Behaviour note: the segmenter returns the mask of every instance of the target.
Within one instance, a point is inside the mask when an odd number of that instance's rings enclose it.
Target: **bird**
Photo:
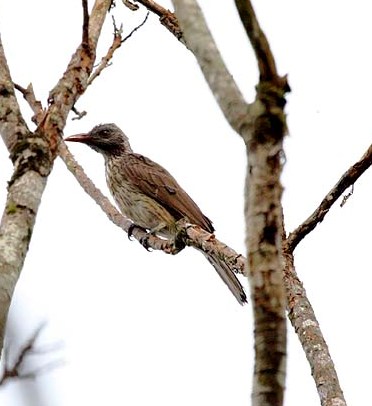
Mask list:
[[[133,222],[133,227],[139,227],[152,234],[175,241],[177,234],[177,222],[182,219],[186,219],[190,223],[198,226],[209,233],[213,234],[215,230],[210,219],[204,215],[199,207],[164,167],[143,155],[133,152],[128,138],[122,130],[114,123],[96,125],[89,132],[68,136],[64,141],[83,143],[104,156],[106,180],[108,188],[122,214]],[[216,254],[203,252],[206,257],[238,301],[242,305],[247,302],[246,292],[232,269],[221,259]],[[133,230],[129,229],[128,237]]]

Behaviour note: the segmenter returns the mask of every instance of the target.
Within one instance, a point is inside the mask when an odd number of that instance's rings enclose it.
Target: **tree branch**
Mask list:
[[[119,28],[117,28],[114,18],[113,19],[114,32],[114,36],[112,44],[108,50],[105,56],[102,58],[100,63],[90,77],[88,81],[88,86],[92,84],[92,83],[101,73],[105,68],[109,66],[109,62],[113,57],[115,51],[126,41],[139,29],[146,23],[149,14],[147,13],[143,21],[138,25],[124,38],[122,38],[122,26]]]
[[[78,98],[86,89],[89,76],[93,68],[96,46],[107,11],[111,5],[111,0],[96,0],[89,21],[89,48],[80,45],[73,56],[63,76],[50,94],[49,105],[34,134],[29,131],[23,119],[14,94],[14,88],[2,46],[0,41],[0,131],[7,147],[11,153],[11,157],[14,164],[14,172],[9,185],[7,200],[0,227],[0,352],[3,344],[5,325],[11,299],[26,256],[40,202],[46,183],[47,178],[52,168],[58,145],[68,114]]]
[[[287,302],[288,316],[306,354],[322,405],[327,406],[335,405],[342,406],[347,406],[330,353],[321,331],[320,327],[311,304],[308,299],[304,288],[296,273],[293,256],[292,252],[284,240],[284,245],[283,249],[285,262],[284,273],[284,282],[287,294]]]
[[[243,137],[250,140],[247,144],[247,157],[248,165],[246,178],[245,191],[246,244],[248,249],[248,269],[254,315],[255,359],[252,396],[252,406],[271,405],[283,405],[286,371],[286,299],[283,281],[283,266],[281,236],[282,222],[282,207],[281,203],[282,187],[280,180],[282,169],[282,157],[283,139],[285,131],[285,121],[279,117],[282,113],[280,98],[276,99],[275,95],[264,92],[256,97],[258,101],[265,99],[269,100],[270,108],[266,108],[254,123],[254,130],[251,137]]]
[[[176,14],[184,34],[186,45],[193,53],[216,100],[226,119],[233,129],[240,134],[243,127],[252,125],[248,112],[249,107],[245,101],[243,96],[227,68],[208,28],[201,10],[195,0],[173,0]]]
[[[249,105],[245,102],[241,93],[225,65],[205,21],[201,10],[195,0],[173,0],[175,11],[189,49],[193,52],[217,102],[231,126],[243,137],[247,147],[248,163],[245,192],[246,200],[246,229],[248,253],[248,270],[255,321],[255,363],[252,396],[252,405],[282,405],[286,370],[286,352],[285,293],[282,276],[283,267],[281,237],[282,221],[282,208],[281,203],[282,187],[280,181],[282,169],[282,144],[286,129],[285,115],[283,111],[285,104],[285,94],[289,89],[286,80],[278,77],[268,43],[258,23],[250,3],[246,3],[240,10],[255,50],[260,71],[260,81],[255,102]]]
[[[25,100],[27,101],[31,108],[34,113],[34,117],[33,115],[32,120],[35,124],[41,123],[43,118],[44,118],[45,112],[40,101],[36,99],[34,92],[33,87],[31,83],[25,88],[15,83],[14,84],[14,88],[21,92]]]
[[[152,0],[134,0],[144,6],[150,11],[159,16],[159,19],[162,25],[166,27],[177,39],[183,42],[183,34],[181,30],[176,15],[170,11],[166,9],[154,1]]]
[[[3,47],[1,37],[0,38],[0,132],[8,151],[12,150],[19,139],[25,138],[29,132],[26,124],[23,118],[15,95],[13,83],[8,66]]]
[[[247,276],[246,259],[243,255],[239,254],[230,247],[216,238],[214,234],[209,233],[197,226],[191,225],[185,222],[182,224],[185,231],[186,237],[185,241],[186,245],[190,246],[204,253],[210,253],[222,259],[224,263],[226,263],[230,269],[232,269],[237,273]]]
[[[83,19],[82,38],[82,46],[88,50],[90,46],[89,41],[89,18],[88,5],[88,1],[86,0],[82,0],[83,14]]]
[[[28,172],[17,180],[12,177],[12,182],[9,186],[6,204],[0,225],[0,354],[2,350],[6,321],[11,298],[25,258],[34,222],[35,213],[40,202],[39,195],[45,187],[45,180],[35,172]],[[14,91],[13,85],[0,37],[0,131],[6,146],[11,153],[15,150],[16,145],[27,140],[30,133],[22,116]],[[14,170],[17,171],[18,165]]]
[[[308,234],[321,222],[322,222],[328,212],[332,206],[345,191],[349,187],[353,185],[359,178],[372,164],[372,144],[359,161],[352,165],[342,176],[330,191],[329,191],[320,204],[312,214],[300,225],[292,232],[289,235],[287,239],[288,251],[293,252],[296,247],[303,238]]]
[[[274,57],[271,51],[269,43],[263,31],[260,26],[250,0],[234,0],[239,13],[239,15],[247,34],[250,40],[257,59],[260,76],[260,81],[268,81],[275,80],[277,76],[277,72]]]

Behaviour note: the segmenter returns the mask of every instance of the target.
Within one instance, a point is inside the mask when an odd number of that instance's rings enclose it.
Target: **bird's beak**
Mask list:
[[[74,142],[89,143],[91,140],[91,136],[87,133],[82,133],[74,135],[73,135],[66,138],[63,140],[68,141]]]

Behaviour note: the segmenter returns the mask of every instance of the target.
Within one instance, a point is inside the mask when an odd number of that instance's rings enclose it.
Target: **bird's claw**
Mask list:
[[[149,240],[150,235],[145,235],[145,236],[139,239],[139,241],[144,248],[148,251],[152,251],[148,248],[150,248],[148,240]]]
[[[134,223],[132,223],[128,228],[127,235],[128,233],[128,239],[131,240],[132,240],[133,230],[136,228],[138,228],[142,230],[147,233],[147,231],[146,229],[139,226]],[[139,239],[140,244],[148,251],[150,251],[150,246],[148,242],[150,235],[151,234],[147,234]]]
[[[131,237],[132,237],[134,228],[136,228],[136,226],[133,222],[129,227],[128,230],[127,235],[128,233],[128,239],[131,240],[132,240]]]

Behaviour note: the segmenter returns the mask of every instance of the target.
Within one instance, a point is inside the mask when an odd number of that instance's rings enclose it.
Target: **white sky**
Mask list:
[[[58,158],[44,195],[27,260],[16,290],[11,316],[22,343],[43,320],[48,322],[39,344],[63,341],[65,347],[54,356],[65,359],[66,365],[27,384],[12,383],[0,390],[0,403],[8,405],[66,406],[82,404],[143,406],[148,404],[175,405],[249,405],[253,359],[251,306],[240,307],[202,255],[187,249],[175,258],[156,252],[148,253],[136,242],[130,242],[124,233],[109,222],[99,208],[83,191]],[[65,135],[88,130],[97,123],[116,122],[129,136],[133,149],[161,163],[171,172],[214,222],[217,237],[242,253],[244,245],[243,205],[242,193],[246,163],[243,142],[228,127],[201,75],[192,55],[181,45],[151,16],[149,22],[116,53],[113,65],[102,74],[79,102],[77,107],[89,113],[82,121],[68,121]],[[372,56],[369,50],[372,33],[369,2],[322,1],[304,2],[268,0],[255,2],[260,20],[272,46],[281,74],[288,73],[292,89],[287,109],[290,134],[286,142],[287,162],[283,179],[285,188],[284,201],[287,229],[292,230],[309,215],[345,170],[363,154],[371,142],[371,91]],[[370,213],[372,176],[369,170],[356,185],[354,194],[343,208],[336,204],[325,220],[296,250],[297,271],[304,283],[331,351],[347,401],[354,405],[364,405],[369,397],[371,354],[369,350],[372,337],[369,322],[371,270],[370,235],[372,224]],[[48,93],[62,74],[81,37],[81,1],[52,2],[45,0],[0,2],[0,31],[14,80],[25,87],[30,81],[45,106]],[[201,4],[228,66],[248,100],[252,99],[258,71],[232,1],[210,2],[203,0]],[[320,404],[308,365],[293,329],[289,326],[289,352],[286,406]],[[72,152],[100,188],[107,193],[102,157],[82,145],[71,145]],[[113,12],[127,33],[144,18],[144,11],[131,14],[117,0],[118,6]],[[4,202],[12,167],[1,144],[0,203]],[[112,30],[109,16],[98,57],[103,55],[110,43]],[[37,388],[43,400],[32,401],[29,390]],[[31,117],[30,109],[23,104],[25,116]]]

